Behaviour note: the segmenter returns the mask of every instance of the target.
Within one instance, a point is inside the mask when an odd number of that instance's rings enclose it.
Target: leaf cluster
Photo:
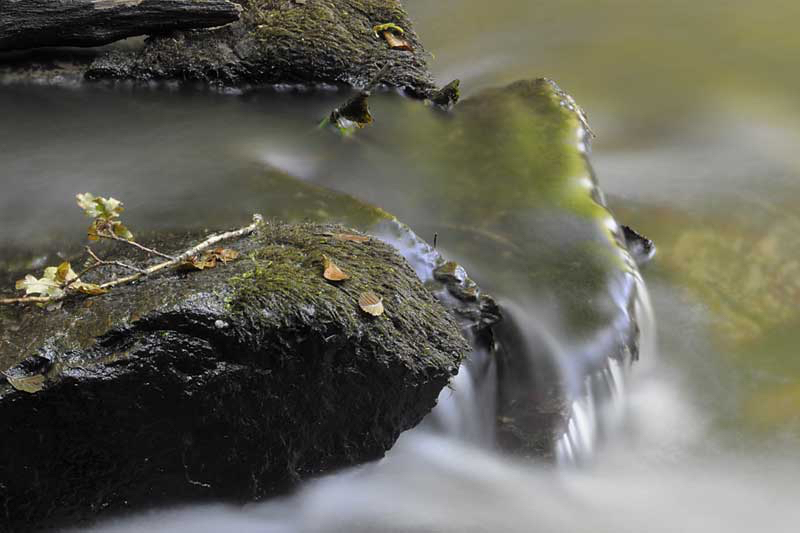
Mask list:
[[[123,203],[113,198],[97,197],[90,193],[76,194],[78,206],[83,209],[85,214],[93,219],[87,231],[89,240],[96,241],[103,237],[116,237],[130,241],[135,238],[129,230],[119,219],[120,215],[124,210]]]

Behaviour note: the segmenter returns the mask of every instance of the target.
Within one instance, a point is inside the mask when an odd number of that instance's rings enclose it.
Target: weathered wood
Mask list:
[[[241,12],[241,6],[228,0],[0,0],[0,51],[26,49],[47,46],[99,46],[129,37],[175,30],[182,30],[220,26],[238,20]]]

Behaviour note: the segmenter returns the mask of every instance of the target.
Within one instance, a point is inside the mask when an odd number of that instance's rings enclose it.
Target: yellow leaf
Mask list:
[[[99,295],[104,294],[109,292],[109,291],[96,284],[90,283],[85,283],[78,281],[69,286],[84,294],[91,295]]]
[[[394,23],[384,23],[376,25],[372,28],[375,35],[377,36],[381,33],[386,32],[390,32],[399,35],[405,34],[403,28]]]
[[[372,291],[368,291],[361,294],[358,302],[361,309],[365,312],[373,316],[380,316],[385,311],[382,302],[382,298]]]
[[[62,284],[74,280],[78,275],[73,271],[69,262],[62,262],[57,268],[54,279],[57,282]]]
[[[350,276],[342,271],[329,257],[323,255],[324,268],[323,277],[330,281],[342,281],[350,278]]]

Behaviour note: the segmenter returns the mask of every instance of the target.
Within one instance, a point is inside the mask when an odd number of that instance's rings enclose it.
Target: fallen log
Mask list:
[[[50,46],[71,46],[86,47],[104,45],[125,38],[177,30],[185,30],[221,26],[240,19],[241,6],[228,0],[0,0],[0,51],[16,50]]]

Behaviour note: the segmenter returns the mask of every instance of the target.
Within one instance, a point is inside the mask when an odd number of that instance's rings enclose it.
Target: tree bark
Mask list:
[[[239,19],[241,6],[228,0],[0,0],[0,51],[15,50],[47,46],[99,46],[129,37],[168,31],[213,27],[224,25]]]

